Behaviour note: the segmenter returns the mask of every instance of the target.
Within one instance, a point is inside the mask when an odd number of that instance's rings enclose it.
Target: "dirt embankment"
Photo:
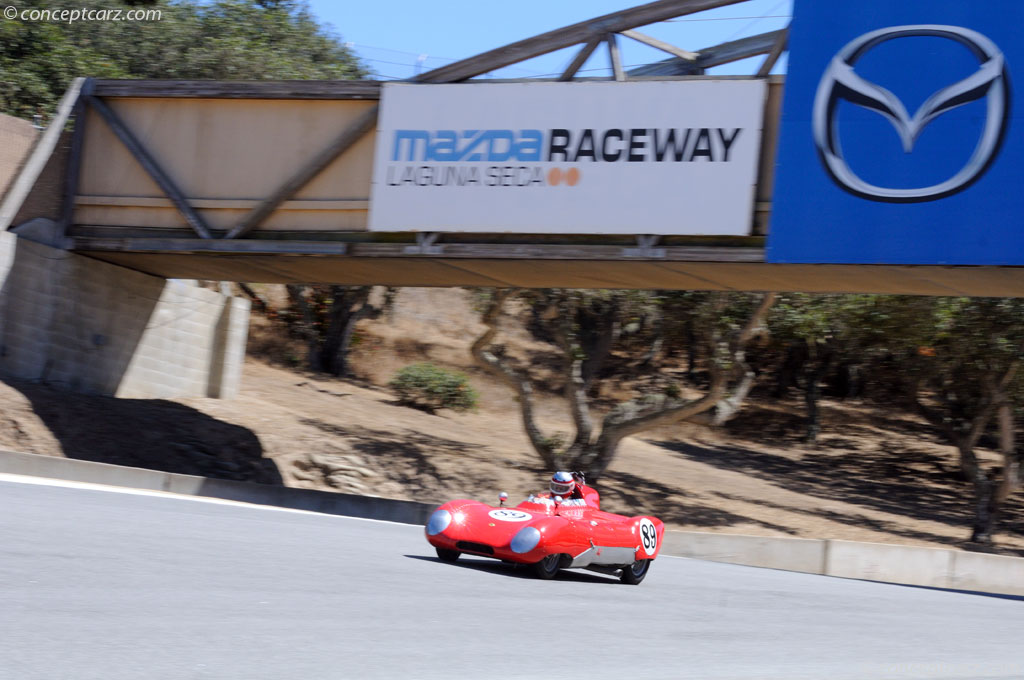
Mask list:
[[[476,321],[469,293],[459,290],[402,289],[392,316],[362,323],[353,358],[357,380],[330,380],[250,357],[245,368],[241,395],[235,399],[125,400],[68,393],[45,386],[11,381],[0,383],[0,448],[226,478],[435,502],[461,496],[493,501],[501,490],[517,498],[546,484],[546,476],[522,431],[513,393],[471,365],[467,347],[482,328]],[[733,533],[843,539],[933,546],[961,545],[969,532],[971,501],[968,490],[956,479],[954,453],[930,426],[911,416],[861,403],[824,402],[824,431],[816,447],[803,445],[800,405],[796,401],[753,405],[719,432],[681,424],[628,439],[599,485],[605,507],[613,511],[654,513],[674,528]],[[384,386],[400,367],[423,359],[466,371],[481,397],[476,412],[431,414],[399,405]],[[514,323],[504,341],[523,363],[534,363],[543,382],[554,380],[544,361],[551,348],[532,340]],[[251,347],[285,362],[301,356],[301,347],[280,339],[266,320],[254,319]],[[1024,555],[1024,503],[1017,494],[996,537],[1003,552]],[[546,432],[568,432],[571,424],[560,398],[542,392],[537,415]]]

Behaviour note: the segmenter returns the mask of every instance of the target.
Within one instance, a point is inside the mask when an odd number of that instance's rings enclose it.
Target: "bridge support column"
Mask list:
[[[194,282],[162,279],[21,238],[9,232],[0,232],[0,373],[80,391],[131,398],[232,397],[238,391],[247,333],[249,300],[198,287]]]

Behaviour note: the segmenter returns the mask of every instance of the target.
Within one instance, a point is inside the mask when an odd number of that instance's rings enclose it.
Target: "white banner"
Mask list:
[[[421,85],[392,83],[383,86],[373,174],[370,229],[377,231],[504,232],[524,233],[749,235],[765,96],[764,80],[689,80],[675,81]]]

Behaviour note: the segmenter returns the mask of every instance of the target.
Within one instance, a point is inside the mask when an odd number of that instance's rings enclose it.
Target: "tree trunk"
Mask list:
[[[825,364],[822,360],[813,361],[813,367],[805,377],[805,387],[804,394],[807,411],[807,418],[805,440],[809,443],[816,443],[821,428],[819,404],[821,393],[821,380],[824,372]]]
[[[843,361],[837,367],[828,381],[831,393],[836,397],[842,400],[850,399],[858,397],[862,390],[861,366],[849,361]]]
[[[815,443],[820,432],[820,412],[819,405],[821,393],[821,383],[827,374],[832,362],[833,354],[833,349],[828,340],[817,342],[810,348],[809,361],[804,365],[807,370],[805,377],[806,383],[804,393],[807,410],[807,422],[805,440],[809,443]]]
[[[1000,514],[1007,499],[1022,484],[1021,459],[1016,450],[1012,407],[1002,398],[997,415],[999,427],[1000,450],[1003,458],[1003,468],[1001,476],[998,480],[994,480],[980,471],[976,472],[976,495],[975,518],[970,541],[983,544],[991,544]]]
[[[367,301],[371,290],[369,286],[350,288],[342,286],[331,286],[332,301],[328,317],[328,325],[323,338],[320,359],[322,371],[335,376],[344,376],[347,372],[347,353],[356,322],[370,311]]]
[[[289,284],[287,288],[292,307],[299,312],[301,320],[294,326],[294,332],[307,343],[307,365],[309,370],[342,377],[348,374],[348,352],[357,321],[368,316],[376,317],[389,307],[397,291],[394,287],[386,289],[384,296],[384,304],[379,308],[368,303],[372,287],[368,286],[356,287],[333,285],[327,290],[322,286],[312,287]],[[317,310],[313,307],[326,295],[330,295],[330,305],[324,318],[318,320],[323,324],[318,327]],[[307,294],[312,294],[312,299],[307,299]]]
[[[709,368],[713,385],[720,382],[722,390],[722,396],[712,409],[686,418],[689,423],[713,427],[720,427],[733,418],[740,411],[758,376],[746,361],[746,347],[752,339],[766,332],[764,320],[774,302],[775,294],[767,293],[764,297],[743,328],[729,340],[727,355],[723,363],[722,357],[712,355]],[[720,363],[730,364],[731,368],[727,369],[721,368]],[[719,343],[718,339],[712,338],[710,342],[712,346]],[[733,383],[733,388],[729,388],[729,382]]]
[[[686,378],[692,385],[696,374],[697,355],[696,338],[696,334],[692,317],[687,319],[685,330],[685,339],[687,347],[687,365]]]
[[[583,309],[576,315],[579,330],[574,333],[577,342],[584,355],[580,369],[580,373],[585,389],[589,390],[603,367],[620,333],[619,314],[620,302],[618,297],[613,297],[608,303],[607,308]]]
[[[516,390],[524,429],[532,446],[547,468],[553,470],[557,468],[558,461],[551,440],[544,436],[536,423],[534,415],[533,390],[527,376],[521,375],[489,349],[498,330],[497,326],[503,304],[513,291],[512,289],[494,290],[491,301],[481,320],[488,328],[471,346],[471,354],[478,365]]]
[[[587,481],[592,484],[598,481],[612,461],[619,442],[611,443],[599,440],[570,452],[565,468],[571,470],[578,470],[584,472]]]
[[[302,319],[299,323],[298,335],[307,342],[307,368],[312,371],[320,372],[320,348],[315,327],[313,312],[305,297],[306,287],[298,284],[288,284],[286,288],[291,302],[299,311]]]
[[[640,361],[639,367],[643,369],[657,367],[659,357],[664,346],[665,331],[664,314],[660,308],[653,312],[652,330],[654,335],[650,346]]]
[[[349,364],[348,359],[350,344],[358,321],[367,316],[374,310],[367,304],[364,298],[360,308],[350,315],[346,323],[343,331],[340,345],[332,366],[332,372],[338,376],[347,376],[349,373]]]
[[[977,457],[974,451],[975,441],[968,435],[960,438],[957,444],[957,448],[959,455],[959,461],[960,473],[963,480],[976,485],[979,478],[979,469]]]
[[[972,529],[971,541],[976,543],[991,544],[993,531],[999,506],[995,500],[994,483],[987,475],[980,471],[974,482],[975,496],[974,521]]]
[[[976,481],[978,472],[978,461],[973,449],[992,416],[992,406],[984,407],[972,421],[970,429],[965,432],[953,425],[936,410],[928,407],[915,396],[912,400],[912,404],[920,415],[944,432],[950,444],[956,447],[959,455],[959,471],[962,480],[972,484]],[[912,393],[916,395],[917,391],[915,387]]]
[[[250,300],[254,310],[265,314],[270,308],[265,299],[247,284],[243,282],[236,282],[239,288]]]
[[[772,395],[776,398],[781,398],[786,396],[790,388],[798,385],[797,377],[802,371],[807,358],[807,347],[805,342],[792,342],[787,346],[785,357],[777,373],[775,388]]]

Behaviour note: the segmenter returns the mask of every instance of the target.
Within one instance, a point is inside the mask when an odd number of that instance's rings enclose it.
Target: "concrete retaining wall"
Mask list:
[[[817,574],[824,573],[825,541],[816,539],[778,538],[696,532],[667,531],[662,550],[672,555],[721,562]]]
[[[946,549],[935,549],[907,546],[854,542],[839,540],[828,540],[826,548],[825,568],[821,573],[832,576],[945,588],[952,587],[950,581],[953,552]]]
[[[951,551],[952,559],[949,587],[964,590],[1024,595],[1024,559],[1005,556],[983,554],[968,552]]]
[[[1024,559],[951,550],[833,540],[798,539],[677,531],[667,531],[661,554],[854,579],[962,590],[1024,596]],[[412,524],[425,524],[435,504],[227,481],[47,456],[0,451],[0,473],[18,474],[186,494]]]
[[[955,550],[847,541],[832,539],[818,540],[673,531],[666,533],[663,550],[667,554],[705,560],[818,574],[836,577],[940,588],[1017,595],[1024,595],[1024,558],[992,555]]]
[[[198,287],[194,282],[158,278],[54,248],[6,232],[0,233],[0,372],[20,378],[55,384],[74,390],[134,398],[161,398],[195,396],[230,397],[237,393],[246,340],[250,301]]]

